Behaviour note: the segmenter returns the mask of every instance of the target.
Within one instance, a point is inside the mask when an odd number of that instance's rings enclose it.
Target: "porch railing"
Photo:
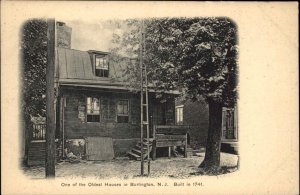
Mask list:
[[[226,130],[227,129],[223,130],[223,138],[228,139],[236,139],[235,133],[234,129],[230,129]]]
[[[236,113],[234,109],[223,109],[222,120],[222,138],[225,139],[237,139],[237,130],[236,117]]]
[[[46,124],[33,124],[33,132],[32,139],[35,140],[45,140],[46,126]]]

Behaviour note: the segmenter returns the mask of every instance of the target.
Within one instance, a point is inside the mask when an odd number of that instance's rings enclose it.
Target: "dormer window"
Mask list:
[[[96,56],[95,65],[95,75],[99,77],[108,77],[109,73],[109,65],[107,56]]]

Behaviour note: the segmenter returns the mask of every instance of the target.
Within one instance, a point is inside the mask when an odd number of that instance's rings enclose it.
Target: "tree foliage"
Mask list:
[[[46,90],[46,75],[47,53],[47,25],[46,21],[42,20],[34,19],[26,22],[23,27],[21,33],[21,45],[22,63],[22,67],[23,73],[21,78],[22,84],[22,105],[23,113],[27,119],[31,116],[45,116],[46,100],[45,96]]]
[[[144,61],[147,65],[148,71],[148,79],[156,88],[166,90],[175,89],[179,86],[185,89],[189,97],[195,100],[204,97],[207,101],[211,100],[220,102],[227,106],[235,105],[237,93],[237,29],[234,23],[228,18],[160,18],[158,19],[150,19],[144,20],[145,45],[146,47]],[[133,57],[139,60],[139,43],[141,22],[137,20],[125,20],[128,26],[127,30],[121,38],[118,34],[116,41],[119,45],[111,50],[113,54],[121,56],[125,53],[129,56]],[[131,82],[136,85],[139,80],[139,66],[133,63],[124,73],[131,76]]]
[[[226,18],[160,18],[158,19],[150,19],[144,20],[144,27],[142,31],[145,33],[145,53],[143,61],[147,65],[148,71],[148,79],[155,88],[163,91],[173,89],[183,88],[188,97],[194,100],[205,99],[209,106],[209,125],[205,157],[200,166],[214,173],[219,170],[220,162],[221,129],[222,117],[222,106],[232,107],[236,104],[237,94],[237,79],[238,75],[237,68],[237,27],[230,19]],[[118,37],[119,47],[115,48],[112,52],[121,55],[120,51],[124,51],[131,56],[141,57],[138,54],[140,48],[139,43],[139,32],[141,29],[141,22],[137,20],[126,21],[129,27],[127,32],[123,34],[123,37]],[[135,85],[139,84],[139,66],[132,64],[124,74],[128,74]]]

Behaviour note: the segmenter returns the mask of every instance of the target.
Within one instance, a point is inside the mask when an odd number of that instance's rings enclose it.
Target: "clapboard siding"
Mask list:
[[[178,101],[177,100],[176,105],[184,105],[183,108],[183,125],[187,125],[189,126],[190,146],[193,148],[197,148],[202,147],[206,145],[207,134],[209,122],[208,114],[209,110],[207,104],[203,102],[194,102],[191,100],[187,100],[185,101]]]
[[[116,139],[125,139],[140,138],[140,98],[139,94],[133,93],[127,93],[109,92],[101,91],[95,92],[84,90],[64,90],[63,96],[66,98],[66,106],[64,110],[64,121],[65,137],[68,139],[79,138],[83,138],[92,136],[109,137]],[[101,119],[99,123],[90,122],[86,122],[86,120],[79,117],[79,106],[86,108],[86,97],[90,96],[94,97],[99,97],[101,102],[101,99],[108,99],[115,102],[115,107],[118,100],[127,99],[129,100],[129,123],[117,123],[116,120],[117,120],[115,115],[115,119],[103,120]],[[165,105],[156,100],[151,95],[150,100],[150,106],[155,107],[164,105],[167,108],[163,111],[167,113],[159,112],[152,113],[155,115],[160,115],[164,114],[164,116],[153,116],[153,118],[159,118],[161,122],[161,118],[165,118],[168,124],[174,124],[175,117],[174,110],[174,99],[172,99]],[[157,120],[152,122],[157,123]]]
[[[76,139],[80,138],[85,139],[88,137],[110,137],[113,141],[114,156],[124,156],[133,147],[134,147],[140,138],[140,96],[138,93],[120,92],[118,91],[110,92],[102,90],[93,91],[84,89],[63,88],[61,95],[67,100],[64,109],[64,134],[66,139]],[[97,97],[100,99],[107,99],[114,102],[116,108],[118,100],[127,99],[129,100],[129,123],[117,123],[117,112],[115,112],[115,119],[102,120],[98,123],[86,122],[85,116],[86,110],[86,97]],[[150,135],[152,136],[152,129],[153,125],[160,125],[169,124],[174,125],[175,117],[174,109],[175,105],[174,98],[167,99],[167,102],[162,103],[155,98],[154,94],[150,94],[149,99],[150,131]],[[80,117],[79,112],[84,112],[84,118]],[[146,131],[143,132],[146,136]]]

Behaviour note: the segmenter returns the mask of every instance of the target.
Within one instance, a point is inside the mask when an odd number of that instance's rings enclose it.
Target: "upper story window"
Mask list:
[[[176,106],[176,121],[177,125],[182,125],[183,123],[183,105],[179,105],[181,106]]]
[[[95,63],[95,75],[99,77],[108,77],[109,73],[109,65],[107,56],[96,56]]]

